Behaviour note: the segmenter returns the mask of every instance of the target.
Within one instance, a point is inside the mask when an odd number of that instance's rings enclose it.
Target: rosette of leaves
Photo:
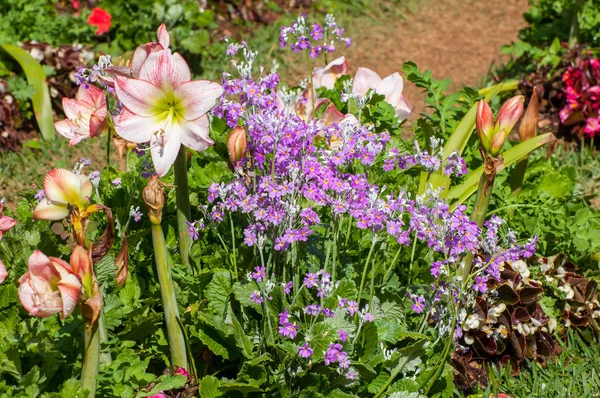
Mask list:
[[[459,371],[454,380],[462,390],[470,390],[479,384],[486,385],[487,375],[484,363],[494,362],[504,366],[510,363],[512,375],[520,374],[520,365],[527,358],[544,364],[560,350],[558,343],[551,335],[556,327],[556,320],[548,315],[540,303],[544,291],[542,282],[531,279],[526,263],[520,260],[510,264],[505,261],[500,280],[489,284],[487,293],[477,296],[463,323],[463,336],[460,341],[464,348],[456,351],[452,359],[454,367]]]

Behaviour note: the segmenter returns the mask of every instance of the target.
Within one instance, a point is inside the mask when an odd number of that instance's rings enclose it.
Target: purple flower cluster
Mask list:
[[[311,58],[315,58],[321,54],[326,54],[336,51],[335,42],[342,42],[349,46],[352,44],[352,40],[344,36],[345,30],[337,25],[334,17],[330,13],[326,17],[324,26],[317,24],[307,25],[306,16],[302,15],[290,26],[282,26],[280,30],[279,42],[281,47],[285,48],[291,40],[290,48],[297,53],[304,51],[308,52]]]
[[[443,149],[441,140],[431,139],[432,153],[431,155],[428,150],[421,150],[419,144],[415,141],[415,154],[400,154],[398,149],[394,148],[390,150],[388,156],[384,162],[383,169],[388,172],[396,169],[403,170],[415,165],[419,165],[429,172],[434,172],[439,170],[443,166],[443,173],[448,176],[456,175],[457,177],[467,174],[468,171],[465,160],[459,155],[457,151],[454,152],[443,162]]]
[[[285,309],[284,312],[279,314],[279,324],[278,333],[282,336],[291,339],[295,339],[297,334],[298,327],[296,323],[290,323],[290,316],[287,309]]]

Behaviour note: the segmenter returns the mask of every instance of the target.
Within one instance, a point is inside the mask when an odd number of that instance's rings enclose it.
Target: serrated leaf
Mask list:
[[[220,391],[219,392],[220,383],[219,379],[213,376],[208,375],[203,377],[200,383],[199,390],[200,396],[203,398],[216,398],[222,395]]]
[[[227,270],[220,269],[214,271],[211,281],[207,286],[204,292],[205,297],[208,299],[208,307],[217,315],[223,317],[228,307],[229,298],[232,288],[231,273]]]

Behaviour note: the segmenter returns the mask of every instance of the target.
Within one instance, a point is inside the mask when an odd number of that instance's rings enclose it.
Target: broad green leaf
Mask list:
[[[35,93],[32,98],[34,112],[42,135],[45,140],[53,140],[55,135],[54,130],[54,124],[52,114],[52,105],[49,90],[43,69],[39,62],[28,54],[27,52],[16,46],[11,44],[2,44],[1,47],[19,63],[26,76],[28,83],[35,88]]]
[[[208,375],[208,376],[203,377],[200,383],[199,390],[200,396],[203,398],[214,398],[218,397],[222,395],[220,391],[219,392],[220,383],[219,379],[213,376]]]
[[[547,133],[535,137],[519,144],[503,153],[502,154],[504,162],[499,171],[511,165],[534,150],[556,139],[552,133]],[[451,200],[455,199],[456,201],[453,206],[453,208],[467,199],[476,191],[480,178],[483,173],[483,165],[481,167],[469,173],[468,177],[463,184],[451,188],[446,199]]]
[[[161,392],[179,388],[183,387],[187,381],[187,377],[180,375],[168,376],[170,375],[162,375],[159,379],[158,383],[154,387],[151,391],[138,393],[135,397],[142,397],[155,396]]]
[[[204,293],[206,298],[208,299],[208,307],[216,314],[220,316],[224,315],[227,309],[227,305],[232,287],[231,274],[228,270],[224,270],[215,270],[211,281],[206,288]]]

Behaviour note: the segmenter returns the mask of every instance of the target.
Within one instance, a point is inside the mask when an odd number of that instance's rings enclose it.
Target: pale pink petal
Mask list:
[[[0,214],[0,231],[2,232],[6,232],[17,224],[17,221],[10,217],[6,216]]]
[[[348,64],[343,56],[334,60],[327,65],[323,68],[313,68],[313,80],[315,88],[324,87],[332,90],[338,77],[346,73],[347,72]]]
[[[396,115],[399,120],[399,121],[403,121],[409,117],[413,110],[413,106],[407,101],[405,97],[401,96],[401,97],[395,106]]]
[[[377,93],[384,95],[387,102],[394,106],[400,99],[402,95],[403,86],[403,82],[402,78],[398,72],[397,72],[384,78],[376,89]]]
[[[81,202],[79,203],[83,204],[89,202],[89,200],[92,194],[93,188],[93,186],[91,182],[87,176],[82,174],[79,174],[78,176],[80,180],[80,190],[79,197]]]
[[[163,46],[159,43],[155,42],[144,44],[137,47],[134,53],[131,64],[131,71],[130,73],[133,78],[138,78],[140,70],[143,65],[147,59],[150,53],[164,50]]]
[[[78,90],[76,97],[77,101],[84,102],[90,105],[95,109],[106,105],[106,98],[104,90],[101,89],[93,85],[88,85],[88,89],[83,85],[81,85]]]
[[[167,102],[167,98],[164,92],[158,87],[147,81],[138,79],[131,79],[117,76],[115,87],[117,97],[122,102],[124,106],[132,112],[140,116],[153,116],[164,110],[164,106]]]
[[[56,257],[49,257],[49,258],[57,272],[58,272],[61,278],[63,278],[70,274],[71,274],[75,273],[70,263],[66,262],[66,261]]]
[[[58,289],[60,290],[62,301],[62,310],[61,319],[63,319],[70,314],[75,308],[79,300],[81,295],[82,285],[78,278],[74,274],[69,274],[61,280],[58,284]]]
[[[100,136],[105,133],[108,129],[107,111],[106,107],[101,107],[103,108],[99,108],[90,116],[89,127],[90,137],[96,137]]]
[[[63,219],[68,216],[69,212],[66,204],[60,204],[46,199],[42,199],[38,204],[35,209],[33,213],[33,220],[59,220]]]
[[[157,30],[157,35],[159,42],[162,46],[165,49],[169,48],[170,44],[170,35],[167,30],[165,24],[161,24]]]
[[[176,124],[171,126],[169,131],[163,136],[165,140],[161,143],[157,139],[159,135],[152,135],[150,142],[151,150],[151,154],[155,170],[159,176],[164,176],[169,170],[176,158],[181,145],[181,135],[182,127]]]
[[[186,121],[184,124],[184,128],[181,132],[181,143],[187,147],[199,151],[203,151],[214,144],[214,142],[209,136],[209,122],[208,117],[205,115],[194,121]]]
[[[66,138],[70,140],[69,144],[72,146],[77,144],[82,140],[89,137],[88,135],[79,133],[68,119],[67,119],[54,123],[55,128],[59,134]]]
[[[326,126],[330,126],[334,123],[338,123],[343,120],[345,115],[338,110],[332,102],[327,107],[320,121]]]
[[[62,101],[63,109],[67,118],[70,120],[87,120],[89,116],[94,110],[90,105],[83,102],[77,101],[76,99],[72,99],[64,97]]]
[[[62,300],[58,291],[54,292],[47,290],[40,292],[36,291],[31,283],[29,272],[18,281],[21,283],[18,289],[19,298],[24,308],[32,315],[39,317],[46,317],[51,316],[60,312],[63,310]]]
[[[151,136],[159,129],[161,125],[157,123],[156,119],[153,117],[143,117],[135,114],[126,108],[125,107],[115,119],[114,118],[115,129],[118,135],[126,140],[137,143],[144,143],[150,141]]]
[[[365,95],[369,89],[374,89],[378,87],[382,80],[378,74],[371,70],[367,68],[360,67],[357,71],[353,81],[352,93],[356,94]]]
[[[29,271],[32,275],[37,277],[44,281],[48,282],[55,281],[60,279],[60,275],[53,265],[51,259],[44,254],[39,250],[35,250],[31,255],[28,260],[28,265]]]
[[[140,69],[139,75],[139,79],[145,80],[151,83],[155,86],[160,87],[165,91],[170,92],[182,83],[190,81],[191,76],[189,67],[184,59],[178,53],[172,54],[170,50],[166,49],[161,51],[151,53]],[[130,109],[137,113],[135,109]]]
[[[4,282],[4,281],[8,275],[8,273],[4,264],[1,259],[0,262],[0,284]]]
[[[69,170],[65,169],[56,168],[47,173],[44,178],[42,185],[48,200],[65,204],[69,203],[75,206],[80,204],[80,194],[82,181],[78,175]]]
[[[174,96],[181,99],[184,110],[183,117],[187,120],[195,120],[207,113],[211,109],[213,108],[216,102],[223,92],[223,88],[219,84],[204,80],[202,81],[192,81],[186,82],[178,86],[174,92]]]

